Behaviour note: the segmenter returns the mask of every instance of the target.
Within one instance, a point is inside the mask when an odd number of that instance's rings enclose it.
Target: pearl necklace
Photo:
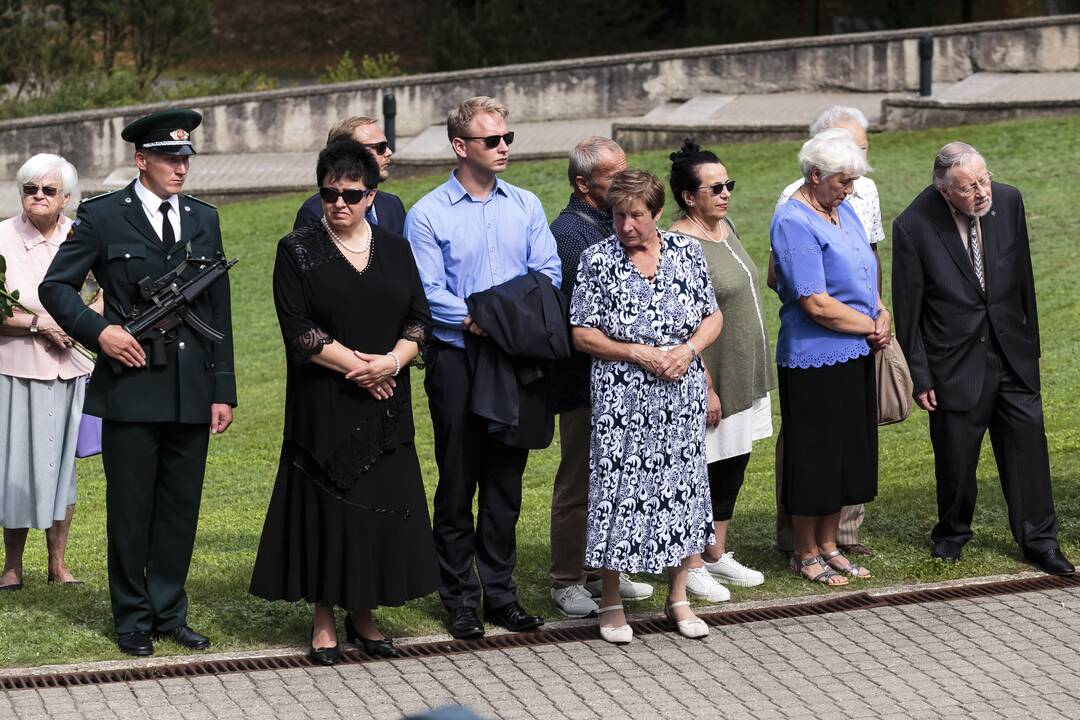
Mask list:
[[[361,256],[369,252],[371,244],[371,230],[365,218],[362,221],[364,225],[365,247],[359,250],[355,250],[349,247],[333,230],[329,225],[324,215],[322,219],[322,223],[325,229],[333,241],[342,249],[354,255]]]
[[[724,226],[719,222],[717,226],[720,232],[725,234],[725,237],[715,238],[712,237],[710,231],[701,223],[696,220],[693,216],[686,214],[685,217],[703,232],[706,240],[713,242],[720,242],[718,243],[726,242],[726,234],[724,230]]]

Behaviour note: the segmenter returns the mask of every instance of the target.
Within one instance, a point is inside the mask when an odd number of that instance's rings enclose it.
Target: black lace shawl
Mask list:
[[[374,354],[385,354],[403,337],[424,346],[430,333],[431,317],[410,247],[405,239],[373,226],[372,250],[368,266],[359,272],[342,255],[320,224],[294,231],[279,242],[273,277],[274,300],[288,359],[284,439],[303,448],[322,471],[331,487],[346,493],[378,459],[380,455],[413,438],[409,370],[403,367],[396,380],[395,395],[381,402],[337,372],[319,366],[310,359],[334,340],[353,350]]]

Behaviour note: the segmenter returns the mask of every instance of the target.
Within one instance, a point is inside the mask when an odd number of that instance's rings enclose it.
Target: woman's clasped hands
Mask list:
[[[638,364],[661,379],[672,381],[680,379],[686,372],[694,358],[694,353],[687,344],[681,344],[666,350],[660,348],[642,345],[637,350]]]
[[[346,374],[346,379],[365,389],[377,400],[385,400],[392,397],[396,382],[393,377],[397,366],[392,358],[387,355],[371,355],[354,349],[353,354],[360,364]]]

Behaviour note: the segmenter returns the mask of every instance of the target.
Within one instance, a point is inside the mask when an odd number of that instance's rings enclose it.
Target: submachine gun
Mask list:
[[[158,368],[167,364],[165,345],[168,340],[176,338],[174,332],[181,324],[185,324],[211,342],[218,343],[223,340],[224,335],[208,325],[193,312],[192,307],[197,299],[238,263],[238,259],[227,260],[222,256],[216,259],[208,258],[190,258],[160,278],[152,281],[149,276],[142,279],[138,284],[141,299],[135,302],[122,328],[141,343],[148,342],[150,346],[150,365]],[[197,275],[185,282],[180,276],[188,265],[197,265],[200,269]],[[114,372],[119,373],[125,368],[122,364],[110,357],[109,362]]]

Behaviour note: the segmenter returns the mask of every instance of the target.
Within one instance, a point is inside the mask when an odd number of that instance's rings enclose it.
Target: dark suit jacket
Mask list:
[[[398,196],[388,193],[377,191],[373,205],[378,220],[376,224],[394,234],[404,236],[405,209],[402,202]],[[305,201],[297,213],[294,223],[293,230],[297,230],[308,225],[320,222],[324,214],[322,202],[317,193]]]
[[[124,189],[89,199],[80,204],[70,237],[60,246],[38,291],[43,305],[66,332],[90,349],[98,350],[97,338],[108,324],[124,324],[124,315],[139,297],[138,282],[145,276],[155,280],[184,261],[183,245],[190,241],[192,257],[218,257],[223,255],[217,208],[184,194],[179,197],[181,236],[173,251],[167,255],[145,214],[132,183]],[[220,344],[211,343],[183,324],[175,341],[166,344],[167,366],[125,369],[115,374],[104,355],[100,355],[86,396],[85,410],[89,414],[113,421],[210,423],[210,403],[237,404],[234,374],[229,281],[226,275],[199,298],[193,309],[196,316],[226,336]],[[89,270],[93,272],[105,295],[105,316],[99,316],[84,305],[78,293]],[[189,280],[199,269],[191,264],[181,276]]]
[[[470,406],[472,412],[488,420],[488,431],[505,444],[520,448],[545,448],[553,438],[555,406],[551,383],[551,361],[568,358],[571,352],[567,298],[543,273],[533,271],[470,296],[466,300],[470,317],[488,333],[487,338],[465,333],[466,350],[473,379]]]
[[[986,289],[981,289],[947,203],[933,185],[925,189],[893,223],[893,251],[892,286],[897,336],[908,359],[916,393],[933,388],[940,408],[952,411],[967,411],[975,405],[983,389],[988,347],[995,338],[1011,369],[1030,391],[1038,393],[1040,344],[1035,291],[1023,201],[1020,192],[1011,186],[992,183],[992,211],[981,219]]]

